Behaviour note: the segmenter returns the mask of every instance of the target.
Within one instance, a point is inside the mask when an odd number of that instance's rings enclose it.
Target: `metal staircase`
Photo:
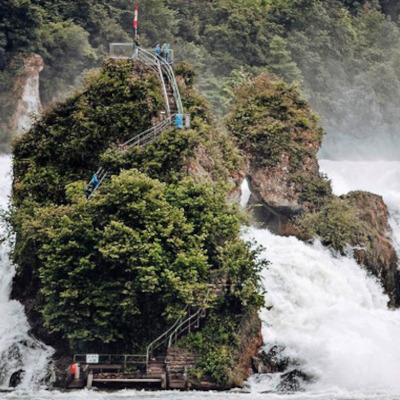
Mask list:
[[[153,54],[145,48],[137,47],[131,59],[136,59],[153,69],[159,76],[164,98],[167,118],[145,131],[138,134],[119,146],[120,151],[124,152],[131,147],[136,146],[145,147],[162,134],[166,130],[173,126],[175,117],[178,113],[183,119],[183,107],[179,89],[172,66],[169,62],[164,59]],[[92,198],[101,186],[105,179],[111,174],[102,168],[100,168],[96,173],[99,181],[97,185],[93,187],[89,182],[85,191],[88,202]],[[114,58],[125,58],[127,57],[117,56]],[[127,44],[131,47],[133,45]]]
[[[194,366],[196,360],[192,357],[184,355],[185,350],[171,349],[182,334],[193,332],[199,328],[201,320],[205,317],[208,300],[208,293],[200,309],[194,310],[188,305],[184,310],[182,315],[161,335],[148,345],[146,354],[96,354],[96,363],[88,362],[88,354],[74,354],[73,363],[79,363],[80,373],[69,383],[68,388],[91,388],[93,384],[101,385],[114,384],[126,385],[131,384],[159,384],[162,388],[183,389],[187,387],[187,376],[186,371],[188,366]]]

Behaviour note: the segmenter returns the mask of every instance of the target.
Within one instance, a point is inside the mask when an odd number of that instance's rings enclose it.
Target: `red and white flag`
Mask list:
[[[137,35],[138,27],[138,0],[135,0],[135,10],[134,15],[133,26],[135,31],[135,35]]]

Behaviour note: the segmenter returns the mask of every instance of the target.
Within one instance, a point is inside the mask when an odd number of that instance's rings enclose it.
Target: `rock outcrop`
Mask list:
[[[354,192],[340,198],[333,196],[330,182],[320,174],[317,157],[323,134],[317,119],[296,89],[275,81],[267,75],[262,75],[238,90],[237,99],[228,120],[228,127],[235,136],[245,159],[247,176],[253,193],[253,201],[262,205],[263,212],[258,206],[255,215],[276,234],[293,235],[303,240],[309,240],[317,236],[323,244],[343,253],[351,246],[358,262],[381,281],[390,299],[390,305],[400,305],[400,275],[397,271],[397,256],[389,235],[388,211],[381,197],[370,193]]]
[[[43,70],[44,64],[42,57],[36,54],[30,54],[26,59],[25,57],[23,68],[16,81],[14,87],[14,92],[16,95],[15,109],[11,118],[11,128],[12,132],[19,134],[27,131],[31,128],[34,121],[39,115],[42,110],[39,91],[39,73]]]
[[[318,118],[314,115],[306,102],[302,100],[296,87],[277,82],[267,75],[263,74],[238,90],[237,100],[233,107],[232,112],[228,120],[228,127],[235,136],[245,160],[246,170],[253,192],[266,206],[286,215],[291,215],[305,209],[313,208],[314,197],[324,196],[330,193],[330,187],[320,175],[316,156],[323,136],[323,131],[318,125]]]
[[[361,238],[353,243],[355,257],[360,264],[382,281],[386,292],[391,298],[390,306],[400,306],[400,297],[399,288],[397,282],[399,278],[397,270],[398,258],[389,235],[391,230],[388,221],[388,210],[381,196],[366,192],[356,191],[348,194],[345,198],[357,208],[359,218],[362,222],[364,227]]]

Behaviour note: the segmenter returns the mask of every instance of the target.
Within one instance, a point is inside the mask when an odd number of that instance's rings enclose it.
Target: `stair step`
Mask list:
[[[171,381],[170,379],[169,383],[169,387],[172,389],[185,389],[185,382],[180,380],[178,381]]]
[[[74,379],[73,381],[68,384],[68,388],[83,388],[85,385],[85,383],[83,379]]]

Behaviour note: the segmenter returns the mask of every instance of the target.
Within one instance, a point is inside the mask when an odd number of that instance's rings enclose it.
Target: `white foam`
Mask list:
[[[48,366],[52,351],[49,347],[44,346],[41,342],[29,335],[30,328],[24,313],[23,307],[19,302],[9,300],[12,281],[15,271],[8,257],[9,249],[7,241],[0,246],[0,313],[1,317],[0,330],[0,388],[7,388],[11,375],[19,370],[24,370],[20,387],[36,387],[41,384],[48,371]],[[7,207],[11,184],[11,158],[6,156],[0,156],[0,206],[3,210]],[[5,228],[3,224],[0,228],[0,235],[5,234]]]
[[[307,386],[307,393],[327,398],[329,393],[334,398],[395,398],[400,392],[400,311],[389,311],[386,306],[388,299],[383,293],[381,285],[350,258],[333,254],[319,243],[306,244],[294,238],[277,237],[266,230],[251,228],[245,234],[245,238],[255,238],[258,243],[266,247],[264,257],[271,261],[271,265],[264,271],[263,278],[266,291],[266,303],[271,309],[266,308],[261,313],[266,351],[275,344],[285,345],[285,354],[299,361],[301,370],[312,375],[316,380]],[[382,195],[389,206],[394,238],[400,238],[399,216],[400,212],[400,162],[342,162],[322,161],[322,167],[332,180],[335,194],[343,194],[351,190],[367,190]],[[256,392],[276,390],[276,382],[267,376],[252,380],[252,389]]]

